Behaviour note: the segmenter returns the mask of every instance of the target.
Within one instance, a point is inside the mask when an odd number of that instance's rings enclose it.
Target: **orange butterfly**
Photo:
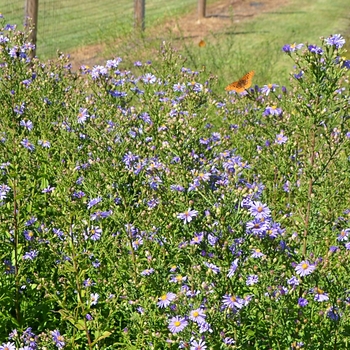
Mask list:
[[[231,91],[233,90],[238,93],[242,93],[252,85],[252,80],[255,73],[254,71],[250,71],[250,72],[246,74],[241,78],[239,80],[232,83],[228,85],[225,89],[227,91]]]
[[[207,45],[206,44],[204,40],[200,40],[200,42],[198,44],[199,47],[203,47]]]

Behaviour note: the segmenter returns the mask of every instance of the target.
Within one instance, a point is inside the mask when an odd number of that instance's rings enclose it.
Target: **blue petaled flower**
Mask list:
[[[299,44],[293,43],[295,44],[287,44],[283,46],[282,50],[287,53],[296,52],[294,51],[301,49],[303,47],[303,43]]]
[[[22,146],[31,151],[34,151],[35,150],[35,146],[26,138],[27,139],[23,139],[20,143],[22,144]]]
[[[223,306],[232,309],[241,309],[244,305],[244,299],[242,299],[233,295],[225,295],[222,300]]]
[[[303,298],[299,298],[298,300],[298,304],[300,307],[304,307],[308,304],[308,300]]]
[[[279,145],[286,143],[288,141],[288,137],[284,135],[284,134],[283,130],[281,133],[276,135],[275,143],[277,144],[281,144]]]
[[[262,203],[258,201],[254,201],[256,202],[251,202],[250,205],[249,211],[254,217],[258,219],[265,218],[269,218],[271,212],[267,205]]]
[[[203,309],[199,308],[198,309],[192,310],[190,313],[189,319],[197,323],[197,324],[201,324],[201,323],[205,322],[206,315]]]
[[[256,284],[257,282],[258,284],[258,280],[259,280],[257,275],[251,275],[247,277],[246,284],[247,286]]]
[[[16,348],[15,344],[11,342],[6,342],[8,343],[2,343],[4,344],[0,345],[0,350],[16,350]]]
[[[160,308],[164,308],[170,305],[171,301],[172,301],[176,298],[176,294],[175,294],[171,292],[164,294],[160,297],[159,298],[159,302],[158,300],[157,304]]]
[[[325,43],[330,46],[334,46],[337,49],[342,48],[345,43],[345,39],[339,34],[333,34],[335,35],[331,35],[329,38],[325,39]]]
[[[185,224],[191,222],[193,218],[197,216],[199,211],[193,210],[192,211],[190,207],[188,210],[183,213],[179,213],[176,217],[184,221]]]
[[[312,273],[315,269],[316,268],[315,265],[309,263],[309,261],[305,260],[301,262],[295,267],[295,269],[296,273],[302,277],[306,276]]]
[[[58,330],[55,330],[51,332],[52,337],[55,344],[58,349],[62,349],[65,345],[64,337],[62,336]]]
[[[231,264],[229,271],[227,275],[227,277],[232,277],[234,274],[238,266],[238,262],[239,260],[238,258],[234,260]]]
[[[322,55],[324,51],[323,50],[322,48],[315,45],[309,45],[308,48],[308,50],[312,53],[320,55]]]
[[[177,317],[172,317],[169,322],[169,323],[168,327],[172,334],[178,333],[184,330],[184,328],[188,325],[188,321],[184,318],[180,316],[175,316]]]
[[[198,341],[194,340],[191,342],[191,345],[190,350],[206,350],[207,348],[205,341],[201,339],[201,340]]]
[[[277,107],[278,106],[269,106],[267,107],[266,107],[263,113],[264,116],[280,116],[282,113],[282,109]]]
[[[318,288],[314,288],[314,294],[315,292],[314,300],[320,302],[321,302],[329,300],[329,297],[327,293],[325,293],[322,289]]]
[[[142,79],[144,83],[148,84],[152,84],[156,82],[156,78],[153,74],[149,73],[146,73],[143,77]]]
[[[270,92],[274,92],[275,90],[278,86],[277,84],[267,84],[269,85],[264,85],[260,90],[260,92],[266,95],[267,96],[268,96]]]
[[[83,124],[87,119],[89,117],[88,112],[86,108],[81,108],[79,109],[78,118],[78,122],[79,124]]]

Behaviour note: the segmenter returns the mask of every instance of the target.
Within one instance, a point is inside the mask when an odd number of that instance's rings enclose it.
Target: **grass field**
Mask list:
[[[57,49],[68,52],[78,47],[94,44],[122,37],[131,31],[133,27],[133,1],[127,0],[112,0],[94,1],[90,0],[84,1],[80,0],[78,1],[62,0],[60,1],[50,0],[39,1],[38,38],[38,53],[43,59],[53,57]],[[151,26],[169,16],[179,15],[185,11],[193,9],[196,5],[196,1],[186,0],[165,1],[159,0],[147,0],[146,5],[146,25]],[[8,22],[13,23],[22,24],[24,15],[24,0],[0,0],[0,11],[6,18]]]

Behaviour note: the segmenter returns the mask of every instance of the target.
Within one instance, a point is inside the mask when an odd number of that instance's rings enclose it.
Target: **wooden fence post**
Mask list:
[[[143,31],[145,28],[145,0],[134,0],[134,26],[136,29],[141,30]]]
[[[200,20],[206,17],[206,0],[198,0],[198,20]]]
[[[30,53],[30,58],[34,58],[36,54],[37,30],[38,26],[38,4],[39,0],[26,0],[25,3],[25,17],[24,21],[26,28],[30,25],[34,26],[32,31],[29,37],[30,42],[35,45],[35,49]]]

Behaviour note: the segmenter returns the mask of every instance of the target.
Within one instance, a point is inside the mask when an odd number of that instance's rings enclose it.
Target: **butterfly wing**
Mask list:
[[[246,74],[241,78],[239,80],[232,83],[228,85],[225,89],[227,91],[232,91],[232,90],[238,93],[242,93],[252,85],[252,80],[255,73],[254,71],[250,71],[250,72]]]
[[[203,47],[207,45],[206,44],[204,40],[200,40],[199,44],[198,45],[199,47]]]

